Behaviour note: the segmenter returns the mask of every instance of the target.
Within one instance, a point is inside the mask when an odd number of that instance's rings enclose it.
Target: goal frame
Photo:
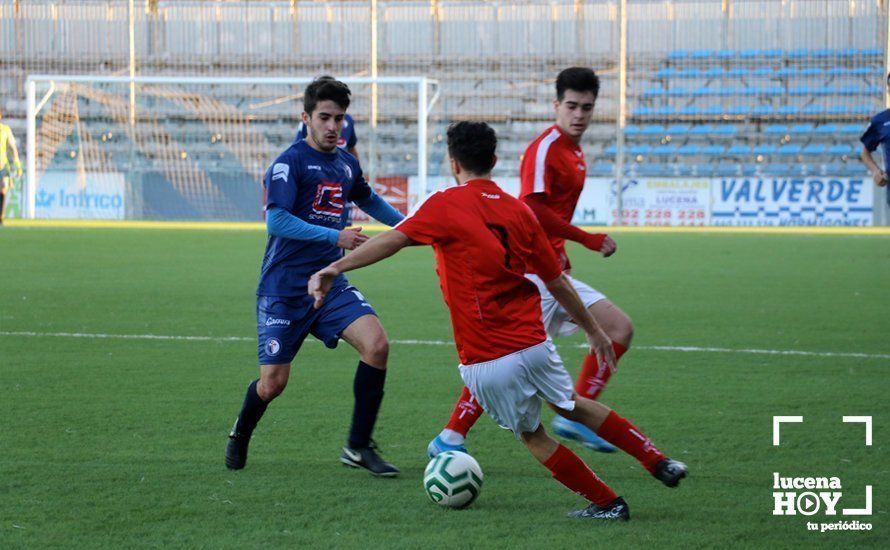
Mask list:
[[[314,81],[315,77],[266,77],[244,76],[201,77],[191,76],[116,76],[81,74],[31,74],[26,79],[27,122],[27,177],[23,185],[22,218],[34,219],[36,215],[36,195],[38,186],[36,165],[37,153],[36,149],[37,117],[55,91],[57,84],[71,83],[94,84],[129,84],[131,109],[135,104],[134,88],[136,84],[182,84],[209,85],[217,84],[304,85]],[[413,206],[427,190],[429,154],[429,116],[440,95],[439,81],[423,76],[386,76],[382,77],[335,77],[346,84],[372,84],[372,118],[376,116],[377,84],[400,84],[414,85],[417,90],[417,145],[418,170],[416,182],[408,188],[408,206]],[[38,102],[37,96],[38,86],[42,82],[49,87]]]

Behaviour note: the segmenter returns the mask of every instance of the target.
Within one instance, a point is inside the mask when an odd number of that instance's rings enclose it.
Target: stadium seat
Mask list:
[[[752,150],[749,146],[742,144],[732,144],[726,152],[728,155],[739,156],[745,156],[751,154]]]
[[[808,144],[803,148],[802,153],[808,155],[823,155],[827,153],[827,147],[823,144]]]
[[[765,144],[753,146],[751,153],[756,154],[769,155],[778,153],[778,149],[775,145]]]
[[[684,135],[690,132],[692,126],[688,124],[671,124],[665,128],[665,133],[671,135]]]
[[[792,125],[789,129],[789,133],[792,135],[811,134],[814,130],[814,125],[807,123],[800,123]]]
[[[785,155],[796,155],[802,153],[802,146],[795,144],[788,144],[778,148],[778,154]]]
[[[789,133],[789,126],[782,124],[768,124],[763,129],[763,133],[769,135],[785,135]]]
[[[664,126],[657,124],[649,124],[641,127],[641,134],[647,136],[662,135],[666,132]]]

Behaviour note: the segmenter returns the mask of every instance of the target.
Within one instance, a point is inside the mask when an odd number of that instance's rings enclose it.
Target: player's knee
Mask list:
[[[621,344],[626,348],[630,346],[634,333],[634,325],[630,318],[625,315],[621,315],[612,326],[609,335],[612,340]]]
[[[257,387],[257,394],[265,401],[269,401],[280,395],[284,390],[287,384],[287,377],[269,377],[271,378],[263,379]]]
[[[389,343],[387,337],[381,334],[368,343],[363,353],[365,362],[375,367],[383,369],[386,368],[389,352]]]

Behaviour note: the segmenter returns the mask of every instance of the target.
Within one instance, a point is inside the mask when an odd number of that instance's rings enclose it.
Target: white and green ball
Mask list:
[[[425,491],[431,500],[439,505],[454,508],[463,508],[469,506],[479,495],[483,480],[483,473],[477,461],[467,453],[456,451],[447,451],[438,455],[431,460],[425,469],[423,483]]]

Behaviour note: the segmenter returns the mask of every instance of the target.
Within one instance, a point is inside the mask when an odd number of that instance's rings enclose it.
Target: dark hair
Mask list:
[[[332,101],[345,110],[349,107],[351,92],[346,84],[327,75],[317,78],[306,87],[304,94],[304,111],[310,115],[315,111],[318,102],[328,100]]]
[[[483,122],[471,122],[463,121],[450,124],[447,131],[447,145],[449,155],[463,168],[471,173],[479,175],[489,173],[496,163],[495,153],[497,144],[497,137],[495,131],[487,124]]]
[[[592,92],[595,100],[597,98],[600,86],[599,79],[593,70],[585,67],[571,67],[560,72],[556,80],[556,88],[557,100],[562,101],[566,90],[572,90],[578,92]]]

